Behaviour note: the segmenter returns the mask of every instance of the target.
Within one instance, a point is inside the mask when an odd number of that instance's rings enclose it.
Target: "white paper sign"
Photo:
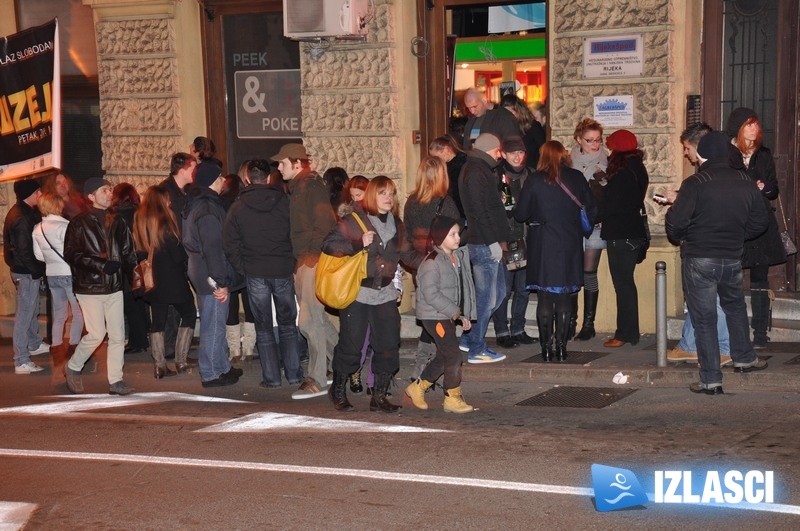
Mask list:
[[[643,71],[643,39],[641,34],[637,35],[594,38],[588,38],[584,39],[583,60],[583,72],[584,78],[624,77],[641,76]]]
[[[606,96],[594,97],[594,119],[601,123],[606,127],[633,126],[633,110],[634,100],[632,95],[624,95],[622,96]]]

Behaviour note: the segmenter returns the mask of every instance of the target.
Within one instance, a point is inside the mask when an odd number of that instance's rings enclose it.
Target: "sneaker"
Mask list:
[[[462,344],[459,344],[459,350],[461,350],[463,352],[469,352],[469,347]]]
[[[721,385],[716,385],[712,387],[708,387],[704,384],[700,382],[695,382],[689,385],[690,391],[694,393],[701,393],[709,395],[718,395],[725,394]]]
[[[685,351],[679,347],[676,347],[667,352],[667,362],[681,362],[685,361],[690,362],[698,362],[698,357],[696,353],[690,353]]]
[[[734,366],[734,373],[745,373],[763,370],[768,367],[767,361],[757,358],[755,362],[750,365],[746,366]]]
[[[124,381],[120,380],[110,385],[109,392],[110,395],[116,395],[123,396],[128,395],[133,393],[134,389],[128,386]]]
[[[320,387],[314,379],[310,377],[307,377],[296,391],[292,393],[292,399],[297,399],[295,400],[313,398],[327,394],[327,388]]]
[[[721,355],[720,358],[720,367],[725,367],[730,365],[734,362],[733,361],[730,355]]]
[[[474,364],[482,364],[493,363],[497,362],[502,361],[506,359],[506,355],[498,353],[493,351],[488,347],[483,353],[476,355],[470,355],[468,358],[468,362]]]
[[[44,370],[44,368],[37,365],[32,362],[29,362],[24,364],[15,366],[15,374],[31,374],[36,372],[40,372]]]
[[[201,385],[205,388],[214,387],[228,386],[236,384],[238,381],[238,377],[233,375],[229,377],[224,374],[213,380],[205,381],[201,381]]]
[[[505,336],[501,336],[496,338],[497,345],[502,348],[509,349],[517,347],[520,344],[512,337],[507,335]]]
[[[243,374],[243,370],[241,368],[237,368],[232,366],[231,367],[228,372],[224,373],[225,374],[221,375],[229,379],[233,379],[234,377],[238,380]]]
[[[29,352],[30,355],[39,355],[49,353],[50,349],[50,345],[43,341],[42,341],[37,349]]]
[[[81,394],[85,391],[82,382],[81,371],[75,371],[66,366],[65,374],[66,380],[66,385],[69,391],[75,394]]]
[[[532,344],[537,340],[530,336],[524,331],[519,334],[513,335],[512,338],[519,343],[525,345]]]

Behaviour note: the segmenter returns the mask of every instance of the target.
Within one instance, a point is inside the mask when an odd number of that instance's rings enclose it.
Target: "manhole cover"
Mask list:
[[[568,352],[566,362],[544,362],[541,354],[536,355],[522,360],[523,363],[543,363],[559,365],[560,364],[576,364],[583,365],[594,361],[608,355],[608,352]]]
[[[592,408],[598,409],[603,408],[635,392],[637,388],[611,388],[558,386],[525,400],[515,405],[522,406]]]
[[[786,365],[800,365],[800,355],[797,356],[789,360],[784,363]]]

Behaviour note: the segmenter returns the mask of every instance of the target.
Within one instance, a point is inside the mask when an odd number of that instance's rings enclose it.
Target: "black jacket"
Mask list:
[[[182,223],[185,216],[185,211],[188,200],[186,191],[179,188],[173,176],[168,177],[158,185],[168,191],[170,198],[170,207],[174,214],[178,224],[178,229],[182,232]]]
[[[149,292],[145,293],[144,299],[150,303],[169,304],[193,303],[194,301],[187,275],[188,259],[186,252],[178,239],[170,232],[160,247],[154,252],[152,264],[155,288]]]
[[[34,257],[32,232],[35,225],[41,222],[42,218],[38,210],[30,206],[23,201],[18,201],[9,211],[5,219],[3,232],[4,250],[4,260],[14,274],[30,274],[33,279],[39,279],[45,274],[45,264]]]
[[[238,273],[248,277],[271,278],[284,278],[292,275],[295,267],[295,258],[292,251],[290,224],[289,197],[280,186],[260,184],[254,184],[241,191],[239,197],[231,206],[226,218],[223,233],[223,243],[226,256]]]
[[[512,113],[506,108],[499,106],[495,106],[494,108],[487,110],[482,117],[471,116],[467,121],[464,132],[463,150],[470,151],[473,147],[473,143],[479,134],[486,133],[494,134],[501,142],[510,137],[522,135],[518,122]]]
[[[73,289],[76,294],[102,295],[114,293],[123,289],[123,274],[129,279],[137,261],[131,234],[125,222],[118,216],[106,211],[104,217],[102,212],[92,207],[88,212],[80,214],[70,221],[65,234],[64,251],[65,261],[71,266],[73,281]],[[113,274],[104,273],[104,267],[108,261],[119,261],[122,267]]]
[[[608,184],[602,188],[599,213],[599,219],[602,223],[601,236],[604,240],[645,239],[646,235],[643,222],[641,217],[644,197],[647,191],[649,180],[648,173],[641,158],[637,157],[628,158],[626,167],[618,171],[608,179]]]
[[[698,169],[698,173],[689,177],[683,181],[677,198],[665,215],[666,233],[673,242],[682,242],[682,257],[704,258],[741,259],[744,241],[757,236],[765,231],[769,223],[767,210],[758,188],[743,172],[731,168],[725,159],[705,161]]]
[[[506,212],[498,190],[497,176],[494,170],[499,163],[484,152],[479,150],[474,150],[468,153],[468,159],[462,169],[459,181],[459,185],[462,202],[466,216],[468,229],[467,243],[489,245],[495,242],[508,242],[510,235]]]

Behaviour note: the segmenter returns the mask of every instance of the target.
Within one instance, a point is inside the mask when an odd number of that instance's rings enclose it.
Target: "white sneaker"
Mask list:
[[[42,371],[45,369],[37,365],[32,362],[29,362],[22,365],[15,366],[15,374],[29,374]]]
[[[40,345],[37,349],[33,351],[29,351],[30,356],[31,355],[39,355],[49,353],[50,349],[50,345],[43,341],[42,341]]]

